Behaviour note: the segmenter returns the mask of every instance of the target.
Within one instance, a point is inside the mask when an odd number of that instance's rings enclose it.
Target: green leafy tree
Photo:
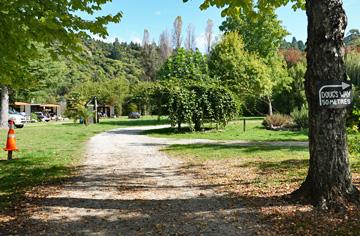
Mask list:
[[[227,17],[220,27],[220,30],[225,33],[232,32],[238,32],[241,36],[244,42],[244,47],[247,51],[252,52],[256,52],[260,57],[265,58],[271,57],[276,54],[281,44],[283,39],[288,33],[281,25],[281,21],[277,19],[277,17],[274,11],[268,12],[262,12],[261,16],[257,17],[248,17],[245,15],[240,14],[233,17],[231,16]]]
[[[234,92],[238,96],[240,101],[244,101],[246,97],[255,95],[259,97],[267,98],[271,96],[274,85],[271,76],[272,72],[262,59],[255,54],[247,52],[244,48],[244,44],[241,38],[237,32],[230,32],[222,38],[221,42],[215,46],[215,47],[211,52],[209,58],[209,65],[210,75],[220,80],[223,84]]]
[[[158,76],[160,80],[166,80],[172,78],[177,78],[183,80],[202,80],[208,76],[208,72],[207,61],[206,57],[202,55],[200,51],[196,50],[197,51],[188,51],[183,48],[178,48],[180,49],[175,50],[173,54],[169,57],[159,71]]]
[[[269,11],[292,2],[294,8],[305,8],[308,17],[307,68],[305,87],[309,110],[309,141],[310,153],[309,170],[306,179],[299,189],[293,193],[294,197],[308,200],[323,209],[341,207],[348,201],[359,201],[359,192],[352,182],[347,148],[346,121],[347,109],[326,109],[319,107],[318,98],[318,92],[316,88],[318,82],[328,80],[342,82],[347,81],[347,77],[344,64],[344,34],[347,20],[342,0],[323,1],[315,0],[285,0],[263,1],[204,0],[201,6],[202,10],[212,6],[221,7],[223,15],[233,16],[243,14],[249,17],[256,17],[258,12]]]
[[[306,69],[306,62],[303,60],[299,60],[296,64],[292,64],[288,69],[288,75],[292,78],[292,82],[289,84],[289,88],[285,90],[280,93],[275,94],[274,99],[274,105],[279,112],[289,114],[292,110],[296,109],[300,109],[302,107],[306,104],[306,98],[304,85]]]
[[[175,51],[172,56],[167,59],[159,73],[160,82],[152,88],[150,95],[152,104],[156,106],[158,115],[168,114],[171,122],[174,127],[176,124],[180,131],[182,123],[187,123],[191,130],[202,131],[205,123],[212,122],[218,125],[224,125],[238,112],[236,101],[231,92],[222,86],[217,80],[209,78],[206,56],[202,55],[198,50],[193,51],[180,48]]]
[[[129,94],[129,82],[123,78],[118,78],[110,80],[98,82],[99,81],[89,81],[80,84],[73,88],[67,96],[67,100],[71,103],[81,104],[84,108],[86,102],[92,98],[92,97],[96,96],[100,104],[109,105],[115,106],[117,112],[117,116],[121,114],[121,109],[122,105],[126,98]],[[70,105],[70,110],[72,109]]]
[[[26,84],[17,78],[24,78],[24,72],[21,68],[26,64],[40,54],[35,44],[40,43],[54,55],[68,55],[80,50],[79,43],[81,38],[87,37],[88,33],[99,35],[105,37],[107,33],[105,26],[110,22],[119,22],[121,17],[121,13],[111,16],[112,15],[99,16],[92,20],[82,18],[73,12],[82,12],[90,15],[101,9],[102,5],[109,1],[105,0],[92,0],[94,1],[80,0],[40,1],[0,1],[0,23],[1,27],[0,38],[0,56],[0,82],[3,86],[2,93],[2,98],[6,99],[2,101],[1,126],[6,126],[7,120],[8,105],[6,100],[8,89],[7,87],[13,87],[17,85]]]
[[[154,43],[150,43],[152,44],[147,44],[142,47],[142,54],[141,61],[142,67],[144,70],[144,72],[142,80],[145,81],[155,81],[157,72],[160,68],[161,64],[161,60],[160,51],[156,44]]]

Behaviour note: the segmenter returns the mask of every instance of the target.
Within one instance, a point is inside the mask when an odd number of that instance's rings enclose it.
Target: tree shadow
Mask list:
[[[151,120],[147,119],[135,119],[121,120],[117,120],[107,119],[105,120],[100,120],[100,123],[103,125],[108,125],[127,126],[143,126],[162,125],[169,124],[169,122],[167,119],[163,119],[159,120],[155,119]]]
[[[39,210],[44,217],[39,217],[31,211],[16,215],[13,219],[0,226],[0,234],[39,235],[88,235],[92,234],[103,235],[228,235],[252,235],[261,224],[245,225],[245,221],[254,220],[254,212],[247,211],[238,198],[213,194],[197,194],[203,192],[215,190],[219,185],[201,184],[195,185],[187,182],[179,185],[174,185],[172,181],[161,184],[152,181],[144,182],[145,179],[172,178],[184,175],[184,170],[192,170],[199,166],[191,165],[180,167],[177,171],[172,167],[150,168],[140,169],[136,171],[128,171],[124,169],[117,169],[112,173],[104,174],[105,168],[96,168],[85,169],[84,173],[63,186],[64,191],[81,190],[82,194],[97,188],[102,190],[105,195],[107,191],[116,189],[118,194],[111,197],[101,198],[88,195],[80,197],[75,195],[57,195],[45,198],[29,197],[25,200],[34,208]],[[140,194],[138,198],[125,199],[126,194],[130,192],[134,197],[138,192],[147,194],[152,191],[155,195],[164,191],[169,191],[168,196],[163,199],[161,198],[144,197]],[[183,190],[190,193],[190,195],[177,196]],[[177,195],[170,194],[175,190],[177,191]],[[243,226],[240,231],[238,226]],[[196,195],[191,192],[196,191]]]
[[[160,121],[156,119],[130,119],[126,120],[112,119],[100,119],[100,124],[103,125],[122,126],[120,127],[131,126],[143,126],[162,125],[169,124],[169,121],[166,119],[161,119]],[[83,124],[75,123],[64,123],[60,125],[69,126],[84,126]]]
[[[252,153],[262,151],[285,151],[290,152],[303,151],[308,150],[307,147],[297,146],[269,146],[269,142],[248,142],[244,143],[229,143],[213,144],[215,143],[207,144],[201,144],[197,143],[193,144],[175,144],[168,147],[167,150],[174,151],[178,151],[190,149],[193,150],[201,149],[208,150],[212,151],[227,150],[231,149],[238,150],[245,153]]]
[[[24,197],[25,192],[33,187],[41,185],[50,185],[56,183],[60,183],[68,180],[73,173],[75,173],[77,168],[73,167],[67,167],[60,165],[55,164],[51,166],[42,166],[42,163],[39,163],[38,166],[34,166],[34,162],[29,160],[25,157],[20,159],[14,159],[11,161],[0,161],[0,169],[2,170],[0,182],[0,211],[3,211],[10,207],[12,203],[15,203]]]

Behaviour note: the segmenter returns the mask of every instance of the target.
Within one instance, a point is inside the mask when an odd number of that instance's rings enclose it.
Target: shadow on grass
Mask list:
[[[160,125],[169,124],[169,121],[167,120],[161,119],[163,120],[152,119],[154,120],[146,119],[137,119],[119,120],[115,120],[107,119],[105,120],[100,120],[100,123],[104,125],[108,125],[127,126],[143,126]]]
[[[260,141],[259,143],[256,142],[252,143],[248,143],[240,144],[242,143],[236,144],[185,144],[187,145],[175,144],[170,146],[166,148],[166,150],[173,151],[178,151],[180,152],[184,150],[189,150],[189,149],[193,150],[204,149],[204,151],[211,152],[211,151],[232,150],[236,151],[237,149],[239,152],[246,153],[252,153],[262,151],[284,151],[289,152],[304,151],[309,150],[305,147],[283,146],[270,146],[262,145]]]
[[[2,173],[0,173],[0,212],[5,210],[13,204],[24,198],[24,193],[33,187],[41,185],[53,184],[62,182],[66,180],[76,171],[74,167],[66,167],[59,165],[44,165],[41,162],[37,163],[32,160],[28,158],[23,158],[19,159],[15,159],[11,161],[7,161],[3,160],[0,163],[0,168]]]
[[[274,235],[305,235],[308,229],[316,235],[328,235],[336,230],[347,235],[352,232],[359,232],[359,225],[356,216],[348,215],[348,221],[333,221],[343,216],[335,216],[331,213],[320,213],[311,209],[287,212],[286,208],[303,207],[282,196],[246,195],[197,195],[184,198],[174,197],[163,199],[150,199],[139,194],[137,198],[119,199],[118,197],[128,192],[169,191],[186,188],[205,190],[216,190],[219,186],[210,184],[196,185],[189,183],[179,186],[175,186],[170,182],[159,186],[156,181],[144,183],[141,180],[147,177],[158,178],[178,176],[205,167],[201,165],[183,165],[177,173],[172,167],[146,168],[140,171],[130,171],[126,169],[117,169],[112,173],[103,174],[107,170],[97,167],[90,169],[87,175],[75,178],[76,184],[63,185],[65,191],[79,190],[80,188],[83,192],[92,191],[94,187],[104,191],[115,188],[119,190],[119,195],[111,198],[99,199],[84,196],[80,197],[72,196],[66,197],[62,195],[44,199],[38,198],[26,199],[33,205],[45,211],[45,217],[32,217],[25,212],[19,217],[11,219],[0,226],[0,234],[5,235],[88,235],[92,234],[105,235],[193,235],[201,234],[206,235],[263,235],[271,229]],[[302,161],[292,160],[280,162],[281,168],[285,168],[297,165],[303,165]],[[43,173],[51,173],[56,176],[56,173],[68,170],[56,167],[42,170]],[[19,163],[22,167],[13,171],[23,171],[28,162]],[[264,168],[275,168],[269,162]],[[30,172],[24,172],[27,177],[34,173]],[[269,208],[277,209],[266,213]],[[19,164],[16,160],[13,164]]]
[[[126,120],[112,119],[103,119],[105,120],[100,120],[100,124],[103,125],[122,126],[143,126],[160,125],[169,124],[169,121],[165,119],[161,119],[160,121],[156,119],[130,119]],[[65,123],[61,125],[68,126],[83,126],[83,124],[75,123]]]
[[[141,134],[148,135],[158,135],[169,136],[183,134],[193,135],[193,138],[201,138],[195,136],[198,134],[209,134],[216,135],[221,134],[223,139],[228,140],[234,140],[238,139],[245,140],[251,140],[258,141],[256,140],[273,141],[307,141],[308,130],[294,131],[270,131],[261,126],[256,126],[248,129],[244,132],[241,125],[239,126],[234,126],[230,125],[228,130],[221,129],[217,129],[214,127],[207,127],[202,131],[194,132],[196,131],[192,131],[187,127],[183,127],[180,131],[176,128],[164,128],[148,130],[145,131]],[[206,138],[212,139],[212,137],[210,136]]]
[[[206,127],[203,131],[196,131],[198,132],[193,131],[188,127],[184,127],[179,130],[176,128],[171,127],[167,128],[155,129],[147,130],[143,131],[142,134],[147,135],[154,135],[158,134],[165,135],[184,134],[191,134],[202,133],[210,131],[220,131],[215,128]]]
[[[242,164],[233,166],[241,172],[241,168],[255,168],[257,173],[257,174],[266,176],[275,175],[281,177],[274,177],[274,181],[279,182],[295,182],[303,180],[304,176],[303,176],[308,167],[308,158],[296,158],[292,156],[293,152],[295,156],[297,152],[301,152],[309,150],[305,147],[260,146],[247,146],[222,144],[191,144],[189,145],[171,145],[164,150],[169,151],[173,151],[180,154],[182,153],[193,152],[195,156],[199,153],[210,153],[210,156],[207,156],[201,160],[212,159],[211,155],[213,152],[216,160],[227,159],[226,155],[231,158],[235,158],[241,161]],[[277,154],[282,152],[287,153],[289,157],[278,157]],[[254,154],[254,156],[248,156],[242,157],[242,154]],[[263,157],[262,155],[268,155],[272,157]],[[281,180],[282,176],[286,179]],[[271,152],[277,152],[272,155]],[[221,153],[225,153],[222,156]],[[226,154],[226,152],[231,153]],[[199,154],[200,158],[201,154]]]
[[[78,177],[75,184],[64,185],[65,191],[80,189],[84,192],[89,191],[95,187],[106,189],[119,188],[119,197],[129,191],[140,193],[138,198],[121,199],[117,197],[101,199],[88,197],[64,196],[54,196],[46,199],[32,198],[27,200],[36,207],[40,207],[45,213],[45,217],[31,217],[25,213],[21,217],[11,220],[0,226],[0,234],[5,235],[13,234],[18,235],[88,235],[92,234],[107,235],[193,235],[201,234],[206,235],[263,235],[271,229],[272,235],[304,235],[310,230],[317,235],[328,235],[332,232],[345,232],[344,236],[351,232],[359,232],[359,224],[353,216],[348,215],[349,219],[345,221],[334,221],[335,216],[331,213],[320,213],[309,207],[307,211],[302,210],[296,211],[292,210],[290,215],[286,208],[302,207],[285,196],[243,195],[206,195],[192,196],[185,198],[174,197],[163,199],[150,199],[141,195],[142,192],[155,191],[170,191],[183,188],[198,188],[202,190],[216,190],[217,185],[204,184],[199,186],[188,183],[182,186],[175,186],[170,183],[159,185],[155,182],[136,184],[143,179],[150,176],[156,178],[169,177],[182,174],[173,172],[171,167],[163,167],[161,168],[147,168],[142,171],[128,171],[123,168],[105,176],[101,168],[94,168],[89,176]],[[195,171],[203,166],[195,165],[181,167],[183,171],[189,169]],[[270,208],[275,209],[274,211],[265,211]],[[283,165],[292,165],[291,161]],[[58,209],[66,209],[69,213]]]

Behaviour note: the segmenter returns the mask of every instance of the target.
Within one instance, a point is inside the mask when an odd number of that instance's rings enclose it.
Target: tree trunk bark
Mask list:
[[[7,86],[2,86],[1,91],[1,116],[0,127],[3,128],[8,128],[8,121],[9,103],[9,91]]]
[[[268,112],[271,117],[273,114],[273,110],[272,105],[271,96],[269,96],[267,97],[268,103]]]
[[[298,190],[293,193],[293,197],[309,200],[315,205],[323,209],[342,207],[347,201],[358,200],[358,191],[352,183],[349,162],[347,146],[346,125],[346,109],[334,109],[320,108],[318,99],[317,82],[322,80],[331,81],[346,81],[347,78],[344,65],[344,55],[345,51],[343,41],[347,20],[342,0],[307,0],[306,5],[306,11],[308,18],[308,29],[307,58],[308,66],[305,84],[306,94],[309,106],[309,141],[310,157],[308,174],[306,180]]]

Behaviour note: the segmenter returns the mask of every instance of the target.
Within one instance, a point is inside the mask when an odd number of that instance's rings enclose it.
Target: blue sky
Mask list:
[[[214,28],[215,34],[219,33],[218,27],[223,20],[220,15],[220,11],[216,8],[211,8],[205,11],[200,11],[199,6],[202,0],[192,0],[187,3],[183,3],[182,0],[114,0],[106,5],[100,14],[107,14],[122,11],[124,15],[120,23],[108,25],[109,36],[106,40],[112,42],[117,37],[121,41],[130,41],[141,42],[144,29],[148,29],[150,33],[150,39],[158,42],[159,36],[162,31],[166,29],[171,32],[174,19],[179,15],[182,16],[184,25],[183,30],[185,39],[186,26],[190,23],[195,27],[197,38],[197,46],[202,49],[204,42],[203,37],[207,20],[211,18],[214,22]],[[307,36],[306,29],[307,22],[305,12],[299,10],[295,12],[289,7],[283,7],[277,11],[280,20],[282,20],[284,27],[292,34],[286,39],[290,40],[292,36],[305,41]],[[349,21],[347,30],[354,28],[360,29],[360,0],[344,0],[344,5]]]

